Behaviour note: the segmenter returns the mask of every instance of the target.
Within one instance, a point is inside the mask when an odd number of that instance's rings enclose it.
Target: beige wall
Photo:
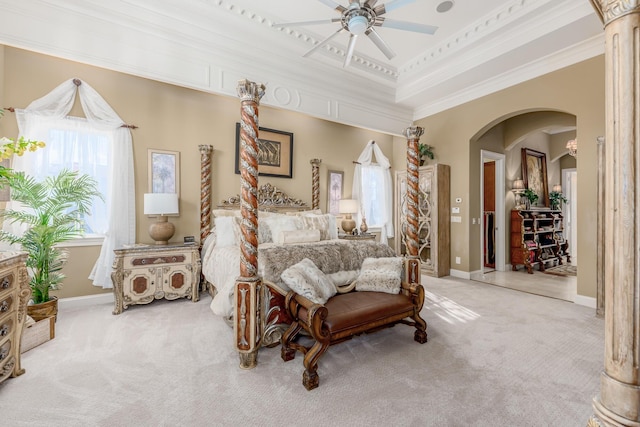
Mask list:
[[[213,199],[215,203],[238,192],[239,176],[234,173],[235,139],[235,124],[239,119],[239,100],[190,90],[77,63],[6,47],[0,59],[0,105],[23,108],[34,99],[42,96],[66,79],[77,77],[87,81],[102,95],[126,122],[140,126],[133,133],[136,176],[138,242],[150,242],[147,231],[150,220],[143,215],[141,194],[147,191],[147,150],[151,148],[181,151],[181,216],[173,221],[177,228],[174,240],[179,241],[186,235],[199,235],[199,144],[213,144]],[[435,146],[436,161],[451,165],[451,202],[460,197],[463,222],[451,225],[451,257],[461,256],[462,264],[451,264],[454,269],[465,272],[473,271],[472,252],[479,252],[479,243],[470,237],[472,216],[479,216],[479,197],[477,188],[479,175],[479,150],[477,144],[471,151],[471,142],[496,124],[521,113],[541,110],[566,112],[576,118],[578,140],[595,142],[580,145],[578,241],[580,256],[578,294],[595,297],[596,151],[595,138],[604,134],[604,58],[598,57],[504,90],[415,122],[426,129],[421,141]],[[345,198],[351,195],[353,163],[369,139],[375,139],[392,162],[393,170],[406,170],[406,139],[333,123],[278,109],[260,107],[260,125],[266,127],[294,132],[294,179],[261,178],[261,182],[270,182],[287,192],[310,203],[311,158],[321,158],[321,208],[326,205],[326,170],[331,169],[345,171]],[[103,291],[92,286],[86,278],[98,251],[72,248],[71,261],[65,270],[69,278],[61,297],[84,295]],[[10,116],[0,122],[0,134],[16,135],[15,121]]]
[[[212,162],[213,180],[212,187],[214,204],[239,192],[240,177],[234,173],[235,149],[235,124],[239,119],[240,100],[234,97],[225,97],[204,93],[17,49],[6,47],[0,61],[4,60],[4,67],[0,69],[0,95],[0,105],[24,108],[33,100],[42,96],[67,79],[77,77],[87,82],[103,96],[124,121],[140,127],[132,132],[135,162],[137,225],[137,242],[150,243],[147,229],[151,220],[143,215],[142,194],[147,192],[147,149],[152,148],[180,151],[180,216],[171,221],[177,226],[173,241],[180,241],[187,235],[199,236],[200,155],[198,149],[198,144],[211,144],[214,148]],[[344,196],[351,196],[353,164],[369,140],[374,139],[389,158],[393,155],[391,147],[392,137],[384,134],[342,125],[274,108],[260,107],[260,126],[294,132],[293,179],[261,177],[260,183],[269,182],[288,193],[311,204],[311,158],[321,158],[321,209],[326,207],[327,169],[345,171]],[[70,262],[65,269],[67,276],[64,288],[57,294],[61,297],[86,295],[104,291],[91,285],[87,277],[99,253],[99,247],[86,248],[71,248]],[[15,120],[9,112],[6,118],[0,121],[0,135],[16,136],[17,132]],[[79,101],[71,114],[82,115]]]
[[[578,280],[578,294],[594,298],[596,294],[595,272],[596,261],[596,138],[604,133],[605,122],[604,103],[604,57],[600,56],[484,97],[440,113],[418,120],[415,124],[425,128],[425,134],[420,141],[433,145],[439,162],[451,165],[451,196],[452,206],[456,197],[462,197],[461,212],[463,223],[451,223],[451,258],[459,256],[462,261],[460,265],[452,264],[452,268],[468,272],[472,270],[472,252],[479,251],[479,243],[468,236],[476,231],[471,224],[471,218],[479,216],[479,197],[478,192],[479,170],[479,158],[475,154],[478,150],[471,150],[472,141],[476,135],[481,135],[496,124],[521,113],[535,111],[559,111],[575,116],[578,140],[582,142],[577,166],[578,176],[578,242],[580,257],[580,266]],[[404,169],[405,165],[400,155],[401,149],[399,142],[394,148],[394,168]]]

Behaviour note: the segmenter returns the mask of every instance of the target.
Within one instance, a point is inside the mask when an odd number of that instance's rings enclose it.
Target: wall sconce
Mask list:
[[[514,194],[516,198],[516,204],[515,208],[520,210],[524,208],[524,205],[522,203],[522,195],[524,192],[524,183],[522,179],[516,179],[513,183],[512,191]]]
[[[358,200],[352,199],[341,199],[339,202],[339,211],[341,214],[345,214],[345,218],[341,221],[341,226],[345,233],[351,233],[356,225],[355,220],[352,219],[352,214],[357,213],[359,205]]]
[[[154,241],[156,245],[167,245],[175,231],[175,227],[172,223],[168,221],[167,215],[176,215],[179,213],[178,202],[178,197],[177,193],[144,193],[144,215],[158,215],[157,221],[149,226],[149,234]]]
[[[572,139],[567,142],[566,147],[570,155],[574,157],[577,157],[577,139]]]

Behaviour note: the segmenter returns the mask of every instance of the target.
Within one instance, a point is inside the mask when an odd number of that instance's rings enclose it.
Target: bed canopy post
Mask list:
[[[419,202],[419,164],[418,143],[424,131],[423,127],[412,126],[404,129],[403,134],[407,139],[407,239],[406,243],[408,260],[407,265],[407,277],[409,282],[420,283],[420,260],[418,256],[419,246],[418,232]]]
[[[201,156],[201,185],[200,208],[200,243],[201,247],[211,228],[211,157],[213,150],[213,145],[200,145],[198,146]]]
[[[312,210],[319,209],[319,195],[320,191],[319,186],[319,166],[322,159],[311,159],[310,162],[312,166]]]
[[[258,315],[261,281],[257,274],[258,262],[258,227],[258,163],[257,159],[258,147],[258,112],[259,102],[264,94],[265,85],[245,80],[238,81],[237,92],[241,100],[240,157],[241,181],[241,194],[240,207],[242,219],[241,226],[240,277],[236,280],[234,296],[235,305],[234,310],[234,336],[236,348],[239,353],[241,369],[253,369],[257,363],[257,355],[261,336]]]

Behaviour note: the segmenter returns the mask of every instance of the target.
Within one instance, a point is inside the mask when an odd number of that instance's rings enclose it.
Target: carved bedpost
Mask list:
[[[638,262],[638,248],[640,241],[638,182],[638,154],[640,150],[640,137],[637,131],[640,126],[640,70],[637,65],[640,60],[640,44],[637,36],[640,31],[640,2],[636,0],[590,0],[603,22],[605,30],[605,101],[606,129],[604,149],[604,197],[603,228],[598,245],[604,245],[604,257],[603,274],[605,286],[604,304],[605,330],[604,370],[601,374],[600,393],[593,400],[594,416],[589,421],[589,426],[640,426],[640,305],[637,298],[640,293],[640,266]]]
[[[312,209],[319,209],[319,166],[321,162],[321,159],[311,159],[310,162],[312,166]]]
[[[260,337],[258,313],[261,282],[257,274],[258,260],[258,240],[257,236],[258,226],[258,197],[257,193],[258,179],[258,163],[257,159],[258,147],[258,110],[259,102],[265,91],[265,85],[243,80],[238,82],[237,93],[241,100],[240,155],[241,183],[241,238],[240,277],[236,280],[235,287],[234,334],[236,347],[240,357],[240,368],[249,369],[256,367]]]
[[[200,247],[211,230],[211,154],[213,151],[213,145],[200,145],[198,146],[201,156],[201,182],[200,205]]]
[[[417,283],[421,283],[420,260],[418,256],[419,248],[418,223],[419,218],[419,161],[418,146],[419,140],[425,129],[415,126],[404,129],[403,134],[407,139],[407,239],[406,243],[407,253],[407,273],[409,282]]]

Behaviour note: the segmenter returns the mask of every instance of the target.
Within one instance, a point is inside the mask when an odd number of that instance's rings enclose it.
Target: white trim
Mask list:
[[[595,309],[597,308],[597,303],[596,298],[579,295],[575,295],[574,303],[580,305]]]
[[[471,280],[471,273],[464,271],[454,269],[450,269],[450,276],[457,277],[455,278],[460,278],[464,279]]]
[[[58,304],[60,310],[66,310],[70,309],[90,307],[90,306],[106,304],[114,304],[114,297],[113,292],[108,292],[110,293],[105,293],[92,295],[64,298],[59,299]]]
[[[83,237],[77,238],[57,245],[55,246],[62,247],[74,247],[97,246],[101,246],[104,240],[104,236],[96,236],[94,237]]]

